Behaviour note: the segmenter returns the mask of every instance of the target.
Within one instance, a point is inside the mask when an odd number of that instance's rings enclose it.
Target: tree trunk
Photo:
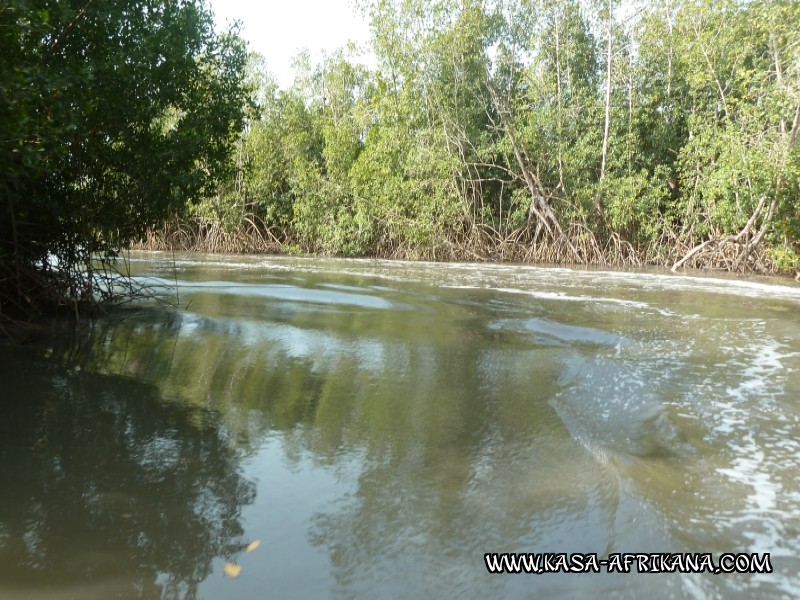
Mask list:
[[[612,43],[613,23],[611,15],[609,15],[607,46],[606,77],[605,115],[604,126],[604,131],[602,147],[602,158],[600,176],[600,182],[605,178],[606,171],[608,147],[610,124],[611,92],[612,56]],[[596,199],[595,209],[599,213],[601,209],[599,197]]]
[[[512,150],[521,172],[523,178],[531,196],[531,201],[528,213],[528,223],[535,217],[537,221],[537,232],[539,227],[544,226],[553,242],[565,241],[576,262],[582,262],[579,254],[571,242],[564,233],[558,220],[551,207],[547,204],[545,191],[539,179],[529,166],[530,162],[523,147],[519,144],[512,125],[495,89],[491,82],[487,82],[487,88],[500,118],[503,128],[508,136],[512,146]]]

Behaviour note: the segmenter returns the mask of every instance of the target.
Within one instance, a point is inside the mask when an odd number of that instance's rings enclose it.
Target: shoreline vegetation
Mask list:
[[[213,16],[203,1],[11,0],[0,11],[0,240],[0,328],[55,310],[74,312],[131,297],[120,286],[106,285],[120,251],[126,248],[285,253],[439,260],[497,261],[625,267],[654,266],[792,275],[800,271],[800,3],[793,0],[643,0],[635,6],[615,0],[369,0],[360,5],[371,22],[373,66],[368,67],[352,44],[327,55],[316,65],[305,52],[295,58],[296,81],[282,90],[268,71],[268,58],[249,54],[235,24],[227,32],[215,33]]]
[[[800,261],[800,4],[781,0],[733,1],[646,0],[634,12],[613,1],[591,4],[574,0],[477,1],[373,0],[368,7],[377,67],[364,67],[355,48],[342,48],[314,66],[306,55],[298,56],[294,86],[280,90],[261,59],[252,56],[247,75],[256,90],[257,107],[235,144],[230,174],[214,193],[150,229],[133,244],[132,248],[236,252],[272,252],[435,260],[502,261],[623,267],[650,266],[796,275]]]
[[[0,336],[13,337],[13,331],[43,315],[62,312],[78,315],[136,297],[139,291],[118,273],[117,256],[131,241],[193,199],[209,196],[229,173],[231,147],[244,127],[252,90],[244,78],[248,52],[235,27],[216,34],[213,15],[201,0],[126,1],[100,0],[6,0],[0,7],[0,296]]]
[[[530,241],[530,232],[518,230],[504,236],[496,231],[473,226],[473,230],[454,240],[443,240],[438,245],[427,248],[385,246],[370,253],[348,255],[359,258],[444,262],[498,262],[622,268],[660,267],[675,272],[683,270],[722,271],[731,273],[782,276],[800,278],[800,274],[779,268],[766,245],[742,241],[743,236],[729,236],[721,240],[714,239],[692,246],[672,240],[673,245],[636,247],[615,235],[603,245],[586,234],[585,229],[578,226],[566,228],[568,232],[577,232],[571,242],[566,232],[560,243],[543,244]],[[149,229],[142,238],[131,243],[128,250],[151,252],[186,252],[232,254],[255,254],[333,256],[313,248],[303,249],[289,239],[281,239],[263,224],[256,215],[248,215],[244,226],[229,231],[218,221],[208,221],[198,218],[186,221],[166,221],[156,228]]]

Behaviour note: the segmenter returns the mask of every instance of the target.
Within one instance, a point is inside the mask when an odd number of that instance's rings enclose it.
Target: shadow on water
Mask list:
[[[0,410],[0,597],[42,597],[132,597],[195,598],[198,584],[209,576],[214,560],[242,550],[241,510],[255,499],[255,486],[240,474],[239,458],[213,413],[164,401],[156,387],[124,377],[86,372],[81,368],[93,339],[91,335],[80,344],[55,344],[46,353],[57,355],[47,360],[28,355],[34,351],[1,349],[0,376],[5,388]]]

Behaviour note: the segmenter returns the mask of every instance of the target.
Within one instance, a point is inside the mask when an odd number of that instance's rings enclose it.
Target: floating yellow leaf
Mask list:
[[[239,576],[241,571],[241,566],[234,563],[227,562],[224,566],[224,572],[228,577],[235,578]]]
[[[257,549],[261,545],[261,541],[259,540],[255,540],[249,544],[246,548],[246,552],[251,552]]]

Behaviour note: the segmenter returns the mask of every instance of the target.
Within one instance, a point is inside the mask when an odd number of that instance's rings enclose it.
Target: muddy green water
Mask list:
[[[137,255],[132,270],[155,287],[178,283],[180,308],[129,307],[76,332],[68,326],[23,348],[0,348],[0,599],[24,598],[581,598],[787,598],[800,596],[800,288],[784,282],[579,271],[512,266],[441,265],[286,258]],[[599,560],[623,552],[770,553],[772,574],[599,573],[577,574],[489,574],[485,552],[597,553]],[[242,567],[237,578],[225,574],[226,562]]]

